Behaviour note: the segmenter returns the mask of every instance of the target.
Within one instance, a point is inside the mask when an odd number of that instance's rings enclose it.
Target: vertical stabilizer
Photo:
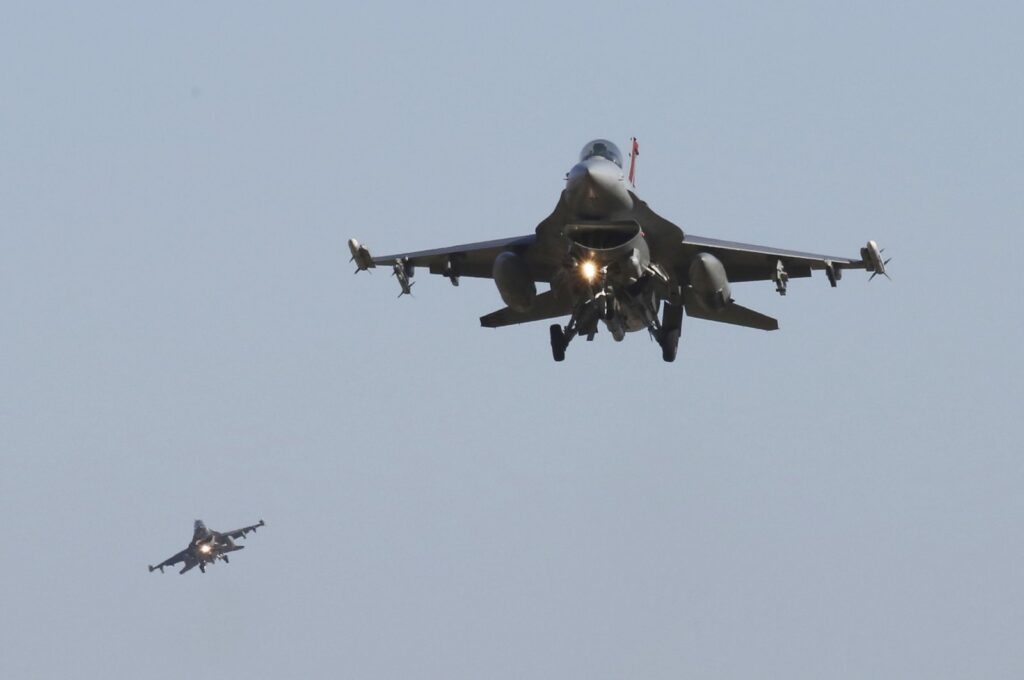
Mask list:
[[[636,187],[636,168],[637,158],[639,154],[639,147],[637,137],[632,137],[631,140],[629,158],[630,156],[630,164],[628,174],[628,180],[631,186],[634,188]]]

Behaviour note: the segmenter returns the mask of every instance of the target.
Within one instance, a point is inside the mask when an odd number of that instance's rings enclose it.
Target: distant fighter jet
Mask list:
[[[165,567],[174,565],[180,562],[185,564],[179,573],[183,574],[195,566],[199,566],[200,570],[205,573],[207,564],[215,563],[218,559],[229,562],[227,553],[243,549],[245,546],[236,545],[232,539],[241,538],[265,524],[262,518],[257,524],[226,532],[220,532],[209,530],[201,520],[196,520],[194,524],[194,532],[192,540],[186,548],[158,565],[148,567],[150,573],[157,569],[163,573]]]
[[[623,173],[623,156],[614,143],[600,138],[587,144],[566,177],[566,185],[552,214],[536,226],[535,234],[417,252],[375,257],[354,238],[347,242],[358,272],[380,266],[391,267],[404,295],[410,293],[415,267],[424,267],[457,285],[461,276],[493,278],[506,307],[481,317],[481,326],[492,328],[569,315],[568,324],[549,327],[553,359],[563,361],[568,343],[577,335],[592,340],[602,321],[617,342],[628,332],[646,329],[661,346],[664,361],[675,360],[684,312],[692,317],[766,330],[777,330],[777,320],[734,303],[729,283],[762,280],[773,281],[776,291],[785,296],[790,278],[810,277],[812,270],[823,270],[834,288],[845,269],[862,269],[887,276],[879,247],[869,240],[857,259],[813,254],[726,241],[686,234],[677,226],[656,214],[635,193],[635,164],[639,146],[633,139],[628,178]],[[550,290],[537,294],[537,282],[550,283]]]

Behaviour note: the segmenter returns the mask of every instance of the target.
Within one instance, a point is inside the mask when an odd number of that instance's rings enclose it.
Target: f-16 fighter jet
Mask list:
[[[192,540],[185,549],[157,565],[148,567],[150,573],[157,569],[163,573],[165,567],[183,563],[183,567],[179,573],[183,574],[197,565],[204,574],[208,564],[214,564],[218,559],[229,562],[228,553],[242,549],[246,546],[236,545],[233,539],[241,538],[250,532],[254,532],[265,524],[262,518],[257,524],[226,532],[220,532],[209,530],[201,520],[196,520],[194,524],[194,532]]]
[[[565,187],[553,212],[530,235],[374,258],[355,238],[348,243],[357,272],[381,266],[391,268],[405,294],[410,292],[416,266],[444,276],[457,286],[461,276],[493,279],[506,307],[481,317],[481,326],[493,328],[569,315],[567,325],[550,325],[550,340],[554,361],[563,361],[569,341],[580,335],[592,340],[602,322],[617,342],[628,332],[646,329],[661,347],[663,359],[671,363],[676,357],[683,315],[764,330],[777,330],[777,320],[733,302],[731,283],[770,280],[778,293],[785,296],[790,278],[809,277],[813,270],[822,270],[834,288],[845,269],[861,269],[888,276],[878,244],[869,240],[857,259],[816,254],[731,242],[689,234],[660,216],[636,195],[634,182],[638,144],[632,139],[629,172],[624,176],[622,152],[611,141],[600,139],[588,143],[567,175]],[[550,290],[538,293],[537,282],[550,284]]]

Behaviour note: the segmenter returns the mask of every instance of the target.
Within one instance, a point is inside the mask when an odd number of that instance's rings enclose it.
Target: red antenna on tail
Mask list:
[[[631,185],[635,188],[636,186],[635,178],[636,170],[636,161],[639,154],[639,147],[637,137],[631,137],[631,149],[629,154],[630,160],[630,165],[628,175],[628,179]]]

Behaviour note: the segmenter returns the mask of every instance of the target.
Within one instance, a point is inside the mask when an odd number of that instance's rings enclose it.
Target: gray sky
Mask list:
[[[714,8],[596,3],[386,4],[193,3],[174,6],[8,3],[0,16],[0,514],[0,677],[680,678],[1019,678],[1024,672],[1024,578],[1020,274],[1024,209],[1024,12],[1017,3],[715,4]],[[502,305],[490,282],[419,276],[415,299],[396,300],[397,286],[384,272],[353,277],[344,239],[356,235],[380,253],[530,233],[552,208],[579,147],[597,135],[640,139],[639,192],[657,211],[695,234],[852,256],[872,237],[894,255],[892,284],[852,272],[832,291],[823,277],[795,281],[784,299],[768,283],[736,285],[737,300],[781,319],[777,334],[688,320],[677,363],[667,366],[645,335],[574,344],[564,365],[551,362],[545,323],[496,331],[478,328],[478,317]],[[144,569],[185,546],[195,517],[226,529],[263,518],[268,522],[231,564],[180,577]]]

